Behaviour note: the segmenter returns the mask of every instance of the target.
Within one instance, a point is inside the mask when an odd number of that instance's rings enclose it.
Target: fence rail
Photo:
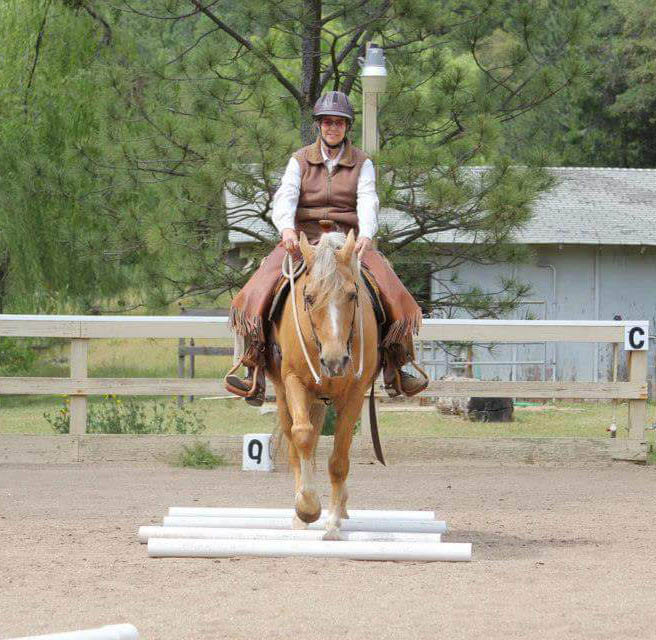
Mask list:
[[[220,381],[208,379],[88,378],[88,347],[90,339],[107,338],[231,338],[227,317],[111,316],[76,316],[0,315],[0,336],[21,337],[55,337],[71,339],[70,378],[0,377],[0,395],[19,394],[67,394],[71,396],[71,435],[85,434],[87,415],[87,396],[105,394],[128,395],[199,395],[228,396]],[[617,446],[622,449],[615,457],[639,460],[646,458],[647,351],[629,351],[629,380],[625,382],[569,382],[433,381],[422,396],[476,396],[483,397],[504,396],[537,398],[618,399],[629,400],[629,438]],[[437,340],[445,342],[523,343],[534,342],[563,342],[612,343],[623,346],[626,326],[639,324],[631,321],[594,321],[444,320],[426,319],[418,337],[422,340]]]

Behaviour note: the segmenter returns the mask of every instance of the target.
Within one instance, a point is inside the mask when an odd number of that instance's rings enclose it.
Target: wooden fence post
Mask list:
[[[88,351],[89,339],[71,339],[70,366],[70,376],[74,379],[82,379],[88,377]],[[72,395],[70,405],[70,435],[82,435],[86,433],[87,413],[87,395]]]
[[[612,455],[613,459],[641,462],[646,461],[647,447],[645,430],[647,418],[647,399],[645,393],[645,399],[629,399],[628,404],[628,422],[629,434],[626,440],[617,439],[614,443],[614,450]],[[648,365],[648,351],[636,351],[628,351],[628,359],[629,381],[635,383],[646,385]]]
[[[639,400],[629,400],[629,438],[637,442],[646,443],[645,429],[647,417],[647,399],[641,399]],[[648,351],[631,351],[629,354],[629,381],[646,384],[648,364]]]
[[[189,376],[192,380],[195,376],[195,354],[192,348],[189,355],[190,361]],[[193,337],[190,340],[190,347],[195,347],[195,341]],[[194,401],[194,395],[189,395],[189,401],[192,402]]]
[[[185,338],[179,338],[178,343],[178,355],[177,372],[179,378],[183,378],[185,371],[185,354],[181,352],[181,348],[185,347]],[[184,401],[184,396],[178,394],[177,399],[177,406],[182,408]]]

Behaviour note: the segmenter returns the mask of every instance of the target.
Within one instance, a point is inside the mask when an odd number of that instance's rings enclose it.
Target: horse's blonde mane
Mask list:
[[[315,308],[319,308],[332,299],[343,285],[344,279],[337,268],[336,251],[342,248],[346,241],[346,234],[339,232],[332,232],[323,234],[316,248],[314,261],[310,276],[313,282],[318,284],[318,288],[314,291],[315,295]]]

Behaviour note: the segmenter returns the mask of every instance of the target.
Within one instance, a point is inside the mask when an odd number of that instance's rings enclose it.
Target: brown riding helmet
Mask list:
[[[347,118],[352,125],[354,118],[354,110],[346,94],[338,91],[330,91],[319,98],[316,102],[313,109],[313,115],[314,119],[318,119],[322,116],[327,115],[337,116]]]

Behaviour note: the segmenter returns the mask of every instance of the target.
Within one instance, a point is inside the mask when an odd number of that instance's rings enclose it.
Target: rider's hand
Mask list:
[[[365,252],[373,248],[373,244],[371,239],[365,236],[359,236],[355,244],[354,251],[359,255],[357,256],[361,258]]]
[[[290,228],[282,230],[282,243],[287,252],[291,254],[295,253],[299,247],[299,242],[298,237],[294,229]]]

